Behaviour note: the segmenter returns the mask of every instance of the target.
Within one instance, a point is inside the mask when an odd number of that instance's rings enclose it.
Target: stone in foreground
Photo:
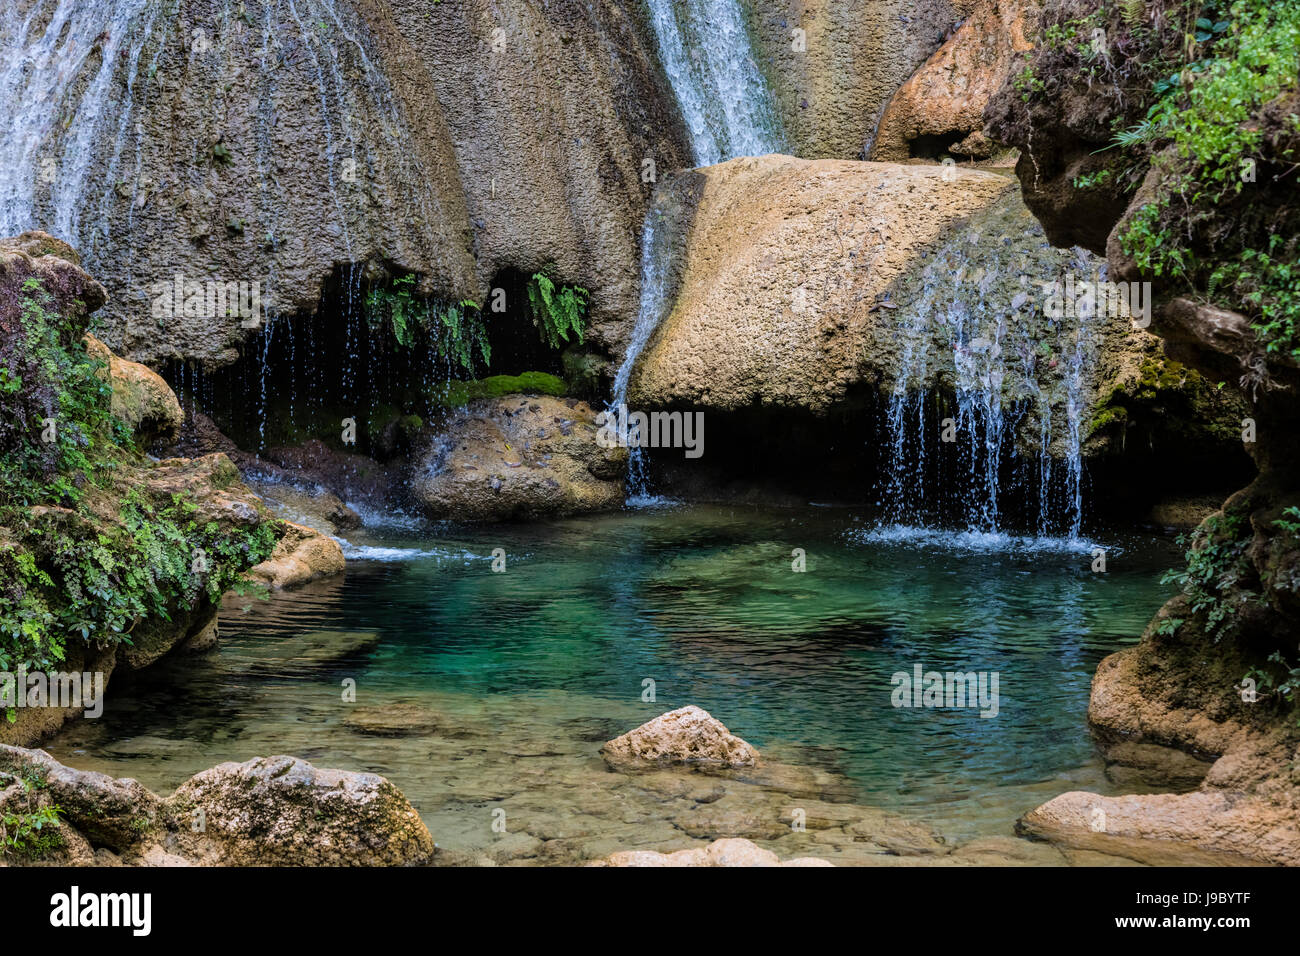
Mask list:
[[[664,714],[605,744],[600,752],[608,764],[619,769],[650,768],[667,764],[701,765],[706,767],[737,768],[756,767],[759,762],[759,752],[745,741],[729,732],[725,725],[697,706],[691,705]]]

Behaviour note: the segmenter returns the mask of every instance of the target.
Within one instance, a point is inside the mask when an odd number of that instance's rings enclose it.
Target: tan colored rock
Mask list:
[[[93,357],[107,364],[107,376],[112,388],[111,413],[126,423],[147,443],[172,441],[177,437],[184,422],[184,415],[176,395],[162,377],[144,365],[117,357],[101,342],[92,335],[86,334],[87,352]]]
[[[456,413],[417,471],[410,491],[432,519],[505,520],[586,513],[620,507],[623,501],[623,480],[627,449],[599,447],[594,411],[585,403],[541,395],[508,395],[500,398],[475,401]]]
[[[1025,815],[1017,825],[1020,832],[1057,843],[1129,857],[1153,865],[1225,864],[1260,861],[1289,866],[1300,866],[1300,822],[1294,806],[1281,806],[1261,797],[1220,790],[1202,790],[1187,794],[1135,795],[1112,797],[1077,791],[1065,793]]]
[[[659,766],[665,764],[682,764],[720,768],[744,768],[757,766],[760,760],[758,751],[745,741],[731,734],[723,724],[701,708],[690,705],[662,715],[625,734],[606,743],[601,749],[602,756],[612,766],[628,769]]]
[[[168,810],[186,822],[197,808],[203,811],[206,828],[205,837],[216,845],[219,861],[223,865],[339,866],[344,865],[410,865],[428,862],[434,851],[433,841],[418,814],[398,789],[383,777],[373,774],[321,769],[293,756],[277,756],[238,763],[225,763],[191,777],[167,802]]]
[[[291,589],[320,578],[342,572],[346,564],[341,547],[336,540],[312,528],[290,522],[284,522],[285,531],[271,556],[249,570],[248,574],[275,590]]]
[[[1018,55],[1034,48],[1031,41],[1041,0],[978,0],[969,17],[923,65],[894,94],[883,112],[869,158],[880,161],[903,161],[914,155],[926,154],[916,141],[935,136],[928,154],[931,158],[943,152],[975,158],[991,156],[993,145],[983,133],[983,110],[1020,61]]]
[[[827,867],[835,864],[816,858],[796,858],[783,861],[773,852],[763,849],[746,839],[730,838],[717,840],[707,846],[676,851],[666,854],[653,851],[620,851],[588,865],[594,866],[635,867]]]
[[[924,166],[803,160],[780,156],[737,159],[699,171],[702,181],[685,250],[675,305],[640,358],[629,388],[629,405],[642,408],[676,404],[729,411],[750,406],[778,406],[824,411],[866,376],[897,370],[899,334],[889,308],[878,307],[894,282],[923,265],[922,255],[947,229],[1014,191],[1014,181],[989,173]]]

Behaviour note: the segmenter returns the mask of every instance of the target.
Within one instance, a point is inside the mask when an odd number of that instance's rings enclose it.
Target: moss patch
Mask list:
[[[542,372],[526,372],[516,376],[503,375],[491,376],[475,381],[450,381],[440,402],[447,407],[454,408],[463,406],[474,400],[499,397],[510,394],[542,394],[560,397],[566,394],[568,388],[564,380],[554,375]]]

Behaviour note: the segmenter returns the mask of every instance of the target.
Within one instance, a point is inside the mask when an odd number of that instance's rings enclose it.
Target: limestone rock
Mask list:
[[[651,768],[666,764],[681,764],[720,768],[745,768],[758,766],[759,752],[745,741],[731,734],[723,724],[701,708],[691,705],[664,714],[629,732],[606,743],[600,753],[610,765],[622,769]]]
[[[336,540],[312,528],[290,522],[284,522],[285,531],[274,551],[268,559],[250,569],[249,575],[275,590],[291,589],[316,579],[342,572],[346,564],[341,547]]]
[[[585,403],[541,395],[509,395],[472,402],[453,416],[442,436],[418,465],[411,487],[412,494],[431,519],[506,520],[587,513],[622,506],[626,449],[600,447],[594,413]]]
[[[75,770],[60,763],[43,751],[0,745],[0,770],[18,776],[39,776],[53,803],[62,809],[64,820],[95,844],[120,852],[137,844],[158,819],[161,805],[157,797],[133,779],[115,779],[101,773]]]
[[[375,774],[319,769],[296,757],[278,756],[238,763],[225,763],[191,777],[167,802],[168,809],[187,821],[195,809],[203,810],[207,836],[217,844],[220,862],[226,865],[409,865],[427,863],[434,851],[433,841],[418,814],[398,789],[384,778]]]
[[[86,339],[87,351],[93,357],[107,364],[106,374],[112,388],[111,413],[129,425],[146,444],[174,440],[179,434],[185,417],[175,394],[162,377],[144,365],[119,358],[94,336],[87,334]]]

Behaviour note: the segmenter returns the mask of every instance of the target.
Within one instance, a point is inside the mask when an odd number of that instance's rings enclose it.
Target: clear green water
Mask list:
[[[558,827],[574,859],[630,845],[684,846],[677,806],[657,792],[629,788],[597,758],[600,743],[660,713],[690,703],[702,706],[773,759],[825,771],[822,797],[892,810],[929,822],[951,842],[1011,833],[1015,817],[1065,788],[1110,792],[1085,724],[1090,681],[1098,660],[1135,639],[1167,593],[1158,576],[1178,560],[1173,541],[1150,536],[1098,536],[1108,548],[1107,573],[1092,573],[1090,546],[1044,548],[1002,539],[864,533],[855,512],[836,508],[772,509],[686,506],[487,530],[384,530],[361,553],[390,560],[352,560],[344,576],[264,601],[233,600],[223,612],[219,650],[170,660],[113,690],[101,720],[80,722],[51,743],[50,752],[74,765],[129,775],[160,791],[217,762],[288,751],[323,765],[384,772],[413,800],[441,845],[473,852],[501,839],[485,825],[489,807],[503,805],[530,819],[529,847]],[[893,708],[891,676],[921,663],[926,670],[997,671],[1000,713],[985,720],[974,710]],[[389,707],[397,702],[438,714],[439,728],[396,737],[358,731],[350,716],[356,707]],[[357,705],[341,700],[343,681],[356,680]],[[494,548],[507,552],[505,573],[490,570]],[[792,571],[794,548],[806,551],[806,573]],[[641,700],[646,678],[655,681],[655,702]]]

